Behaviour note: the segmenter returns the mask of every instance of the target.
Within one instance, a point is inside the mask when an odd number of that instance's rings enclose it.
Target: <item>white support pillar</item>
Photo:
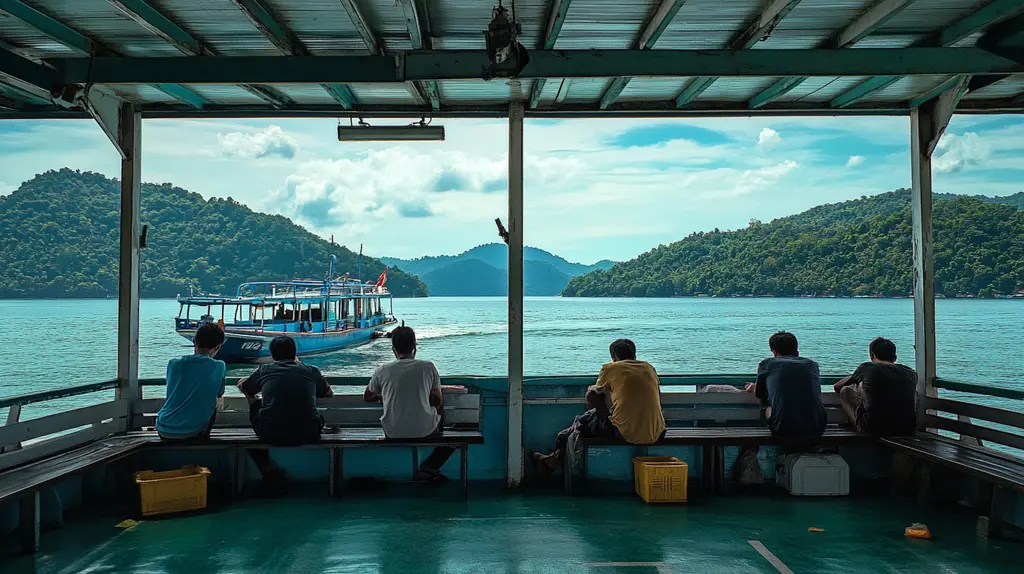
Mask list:
[[[118,326],[117,376],[119,382],[117,397],[128,399],[128,429],[132,427],[131,420],[136,404],[141,398],[138,374],[139,326],[139,283],[140,273],[139,260],[141,180],[141,114],[138,108],[129,103],[122,103],[118,110],[117,143],[122,156],[121,183]]]
[[[507,483],[510,488],[518,487],[523,477],[523,320],[523,129],[524,106],[522,102],[513,102],[509,109],[508,194],[509,211],[508,216],[508,378],[509,385],[508,406]]]
[[[931,161],[932,155],[961,97],[966,93],[966,78],[953,89],[911,110],[912,211],[912,240],[913,244],[914,282],[915,353],[916,361],[918,405],[918,416],[920,427],[924,429],[924,398],[937,396],[934,383],[936,377],[935,332],[934,265],[932,227],[932,176]]]

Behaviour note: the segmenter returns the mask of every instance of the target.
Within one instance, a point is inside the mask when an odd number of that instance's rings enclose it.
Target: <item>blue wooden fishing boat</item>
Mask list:
[[[392,296],[386,287],[387,269],[374,283],[346,277],[333,279],[333,256],[326,279],[242,283],[234,296],[207,294],[178,297],[179,313],[175,320],[176,332],[191,341],[198,327],[205,322],[217,322],[225,329],[226,340],[216,358],[229,363],[257,363],[270,361],[269,343],[276,336],[287,335],[295,339],[299,356],[325,353],[364,343],[381,334],[381,328],[397,323],[393,313]]]

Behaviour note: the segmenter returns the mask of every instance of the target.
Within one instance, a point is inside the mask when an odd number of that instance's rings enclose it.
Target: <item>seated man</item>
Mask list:
[[[380,420],[385,436],[389,439],[417,439],[442,434],[443,402],[439,373],[432,362],[415,359],[417,348],[415,333],[410,327],[400,326],[392,330],[391,337],[393,352],[396,359],[377,368],[364,392],[365,402],[383,402],[383,414]],[[456,450],[452,447],[437,447],[420,466],[415,478],[422,481],[443,480],[440,469]]]
[[[665,434],[665,422],[660,402],[660,382],[655,370],[649,363],[636,360],[636,345],[628,339],[619,339],[610,344],[611,363],[603,365],[595,385],[588,389],[586,396],[588,410],[574,419],[573,424],[558,433],[554,452],[549,454],[533,453],[533,458],[538,469],[543,472],[551,472],[561,466],[569,436],[578,430],[581,437],[604,438],[621,438],[632,444],[654,444]]]
[[[869,344],[869,362],[862,363],[852,375],[837,382],[834,388],[840,395],[842,408],[850,421],[860,433],[882,436],[913,435],[916,429],[916,394],[917,376],[913,369],[896,363],[896,346],[892,341],[879,337]]]
[[[773,356],[762,361],[758,366],[756,383],[748,384],[747,390],[752,391],[765,407],[764,416],[773,434],[787,436],[820,436],[824,432],[827,420],[821,397],[819,366],[815,361],[799,356],[797,338],[791,333],[780,331],[770,337],[769,346]]]
[[[225,362],[213,359],[225,340],[224,332],[217,323],[204,323],[198,328],[194,337],[194,354],[173,359],[168,364],[166,374],[166,400],[156,416],[156,429],[162,440],[201,440],[209,438],[216,414],[217,400],[224,392]]]
[[[250,403],[249,420],[258,438],[262,441],[274,446],[297,446],[319,441],[323,422],[316,405],[316,398],[333,397],[333,391],[325,378],[317,368],[301,363],[296,357],[297,351],[295,341],[289,336],[277,336],[270,342],[270,350],[273,362],[259,367],[250,375],[239,382],[238,387]],[[283,472],[271,465],[268,450],[250,450],[249,454],[266,480],[268,476],[274,480],[283,479]]]

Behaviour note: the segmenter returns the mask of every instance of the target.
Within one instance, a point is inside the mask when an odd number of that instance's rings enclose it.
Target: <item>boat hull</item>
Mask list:
[[[215,358],[233,364],[251,364],[271,362],[270,343],[273,338],[280,335],[287,335],[295,341],[299,357],[332,352],[346,348],[361,345],[371,340],[374,332],[396,323],[394,320],[373,326],[334,332],[324,332],[306,333],[233,330],[229,328],[225,333],[225,342]],[[177,333],[190,341],[194,339],[195,329],[177,329]]]

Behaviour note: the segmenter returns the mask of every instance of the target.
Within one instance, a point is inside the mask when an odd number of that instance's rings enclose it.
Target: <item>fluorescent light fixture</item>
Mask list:
[[[338,125],[338,140],[343,142],[362,141],[441,141],[445,140],[445,133],[444,126],[424,125],[417,124],[398,126],[373,126],[366,124],[344,126]]]

